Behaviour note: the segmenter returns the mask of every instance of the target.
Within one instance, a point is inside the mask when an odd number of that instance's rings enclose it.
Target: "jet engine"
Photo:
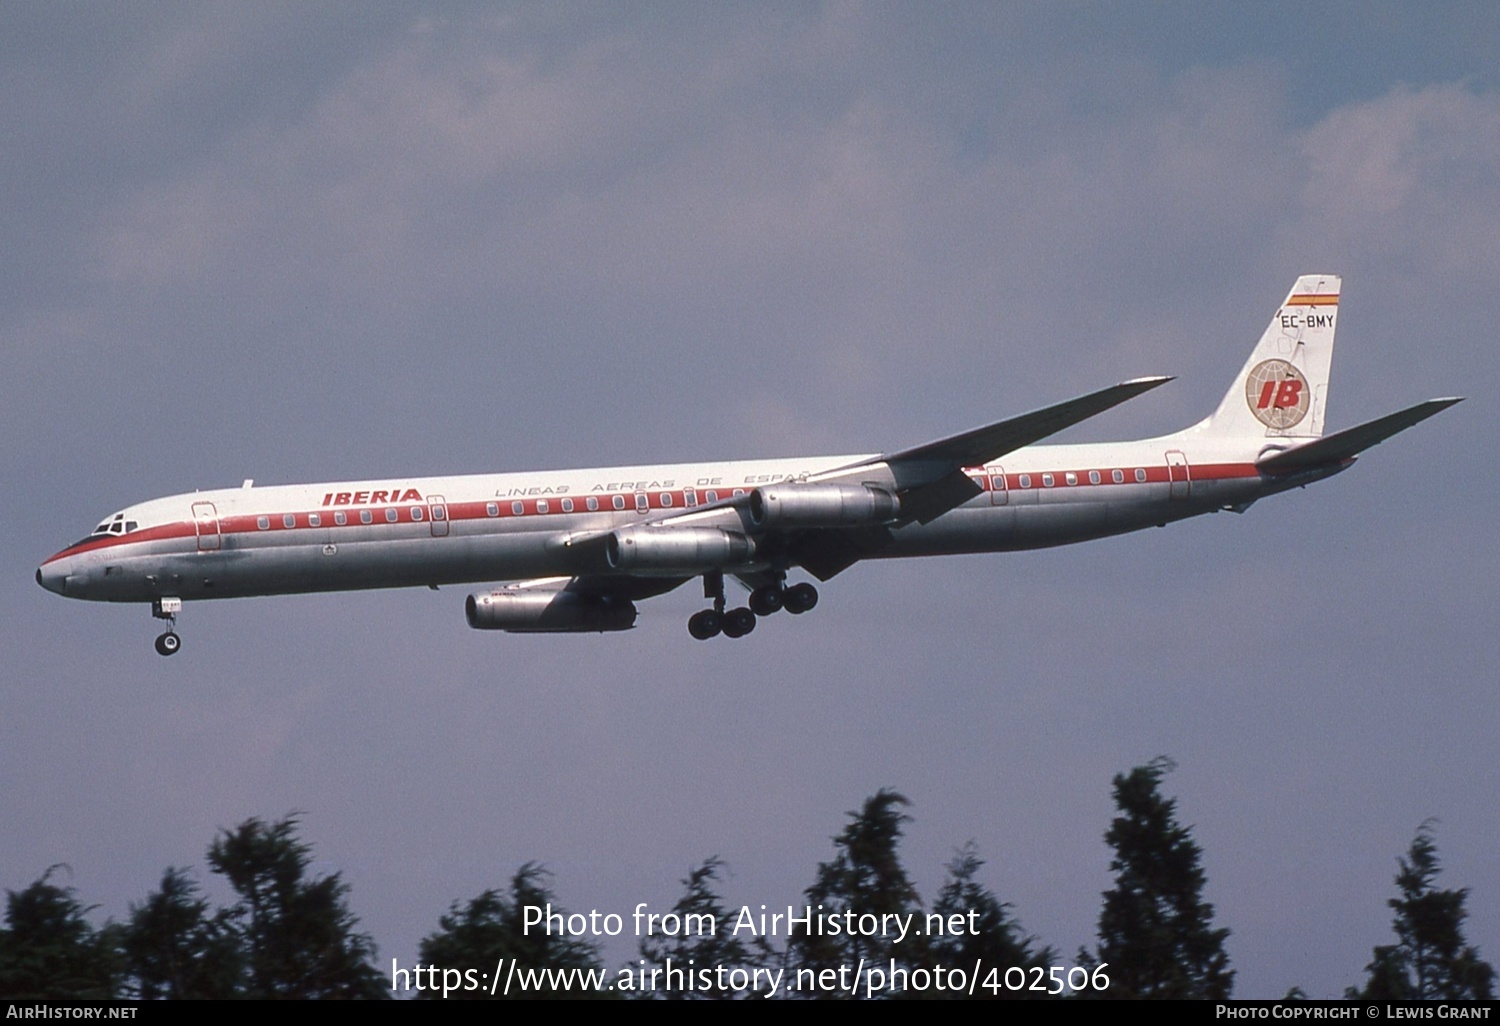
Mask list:
[[[612,596],[588,595],[566,590],[537,588],[504,590],[485,594],[471,594],[466,598],[465,613],[469,626],[476,629],[532,633],[594,632],[622,631],[632,628],[638,612],[630,600]]]
[[[758,487],[750,493],[749,508],[751,521],[757,528],[825,528],[881,524],[896,519],[900,510],[900,499],[888,491],[867,485],[783,483]]]
[[[692,575],[706,571],[742,565],[751,561],[755,553],[755,543],[743,534],[715,528],[695,527],[631,527],[612,532],[606,539],[605,556],[610,569],[648,575]]]

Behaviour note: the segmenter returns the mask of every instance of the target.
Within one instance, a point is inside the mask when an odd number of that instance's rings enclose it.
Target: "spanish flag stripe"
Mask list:
[[[1336,306],[1339,298],[1337,294],[1298,294],[1290,297],[1286,305],[1291,306]]]

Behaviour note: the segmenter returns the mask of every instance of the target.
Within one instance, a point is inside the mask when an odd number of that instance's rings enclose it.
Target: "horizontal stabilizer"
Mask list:
[[[1359,426],[1344,430],[1290,450],[1283,451],[1259,460],[1256,465],[1262,471],[1273,474],[1290,473],[1347,461],[1364,451],[1461,401],[1463,397],[1451,397],[1430,400]]]

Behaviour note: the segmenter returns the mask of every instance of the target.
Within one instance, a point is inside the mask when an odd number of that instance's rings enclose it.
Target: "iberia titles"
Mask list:
[[[398,487],[385,490],[346,492],[335,492],[325,493],[321,505],[325,507],[333,505],[356,505],[390,503],[421,502],[423,497],[416,489],[410,488],[403,490]]]

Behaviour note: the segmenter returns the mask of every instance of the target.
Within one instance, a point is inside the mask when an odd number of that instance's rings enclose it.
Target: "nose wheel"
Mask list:
[[[178,652],[181,646],[181,639],[175,631],[176,617],[182,606],[181,598],[159,598],[153,601],[152,610],[153,617],[167,621],[168,629],[155,639],[155,649],[161,656],[169,656]]]

